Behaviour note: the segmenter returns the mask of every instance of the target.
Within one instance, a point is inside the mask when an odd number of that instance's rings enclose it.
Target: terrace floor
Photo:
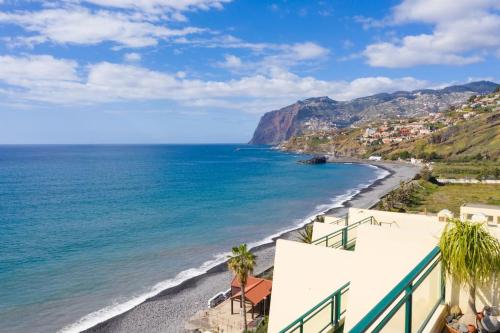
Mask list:
[[[214,308],[203,310],[200,311],[190,318],[185,327],[188,330],[192,329],[213,330],[217,330],[218,332],[231,333],[241,333],[243,330],[243,322],[242,317],[239,311],[240,310],[238,302],[234,302],[234,314],[231,314],[231,301],[228,299]],[[251,307],[247,305],[247,311],[246,315],[249,328],[254,327],[254,323],[252,318]],[[256,318],[257,314],[255,314]]]

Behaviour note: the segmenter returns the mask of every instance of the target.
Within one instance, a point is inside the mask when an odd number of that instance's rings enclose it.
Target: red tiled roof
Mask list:
[[[249,301],[254,305],[258,304],[260,302],[265,298],[271,294],[272,286],[272,281],[251,276],[249,276],[247,282],[245,290],[245,299]],[[232,279],[231,285],[232,287],[241,288],[239,280],[236,277]],[[241,292],[239,292],[231,296],[231,298],[236,298],[241,296]]]

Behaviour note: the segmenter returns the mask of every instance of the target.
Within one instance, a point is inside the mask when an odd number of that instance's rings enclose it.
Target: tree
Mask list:
[[[300,242],[309,244],[312,243],[313,239],[312,240],[313,234],[313,226],[312,224],[308,224],[303,229],[298,232],[299,240]]]
[[[496,273],[500,271],[500,242],[492,235],[488,231],[482,223],[477,223],[453,219],[447,225],[441,237],[439,245],[442,253],[442,260],[446,273],[453,278],[454,281],[469,288],[468,310],[466,314],[475,316],[477,312],[476,305],[476,286],[480,285],[489,281]]]
[[[248,278],[249,275],[253,273],[253,270],[256,263],[256,256],[249,251],[246,244],[242,244],[237,247],[232,247],[232,253],[228,261],[228,267],[233,273],[237,279],[240,283],[241,289],[241,303],[243,307],[243,311],[242,313],[245,331],[247,331],[246,307],[245,300],[245,290]]]
[[[432,172],[427,166],[426,166],[422,168],[419,173],[420,177],[426,181],[431,181],[432,177],[433,179]]]

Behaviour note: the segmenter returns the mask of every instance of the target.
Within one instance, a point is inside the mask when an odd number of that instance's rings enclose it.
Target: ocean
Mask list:
[[[174,286],[189,278],[200,274],[224,260],[232,246],[245,242],[251,247],[270,242],[272,237],[301,225],[316,213],[339,206],[376,180],[385,176],[388,172],[369,165],[349,164],[304,165],[296,162],[307,157],[277,151],[264,146],[241,145],[44,145],[0,146],[0,331],[12,333],[25,332],[77,332],[127,310],[166,288]]]

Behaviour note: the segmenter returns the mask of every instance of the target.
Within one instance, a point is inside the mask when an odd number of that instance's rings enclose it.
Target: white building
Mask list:
[[[474,220],[484,222],[479,219],[484,217],[485,221],[491,226],[496,226],[500,227],[500,211],[499,207],[494,205],[478,204],[471,203],[469,204],[465,204],[460,207],[460,218],[463,220]]]
[[[343,332],[350,333],[370,332],[379,327],[384,332],[442,332],[449,305],[458,305],[465,310],[467,306],[467,291],[448,280],[442,279],[440,250],[437,244],[446,224],[439,221],[441,216],[454,217],[450,211],[444,210],[438,215],[407,214],[366,209],[350,208],[347,217],[325,219],[324,223],[315,222],[313,226],[313,244],[308,244],[287,240],[278,240],[276,246],[272,296],[268,329],[268,333],[309,332],[330,332],[343,325]],[[485,304],[499,306],[498,291],[494,284],[478,288],[476,300],[479,310]],[[489,231],[500,239],[500,228],[488,227]],[[471,205],[466,205],[465,214],[473,214]],[[491,208],[500,214],[500,206]]]
[[[375,155],[371,155],[368,159],[368,160],[375,161],[379,161],[383,158],[381,156]]]

